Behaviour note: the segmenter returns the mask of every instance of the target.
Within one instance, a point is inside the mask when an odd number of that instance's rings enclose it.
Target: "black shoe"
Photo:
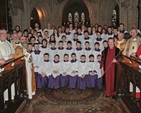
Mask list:
[[[112,100],[113,98],[116,102],[117,100],[117,96],[112,96]]]

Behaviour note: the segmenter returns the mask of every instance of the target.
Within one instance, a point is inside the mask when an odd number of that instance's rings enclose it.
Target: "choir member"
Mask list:
[[[56,51],[59,56],[60,56],[60,61],[62,62],[63,61],[63,57],[65,52],[65,50],[63,46],[63,41],[59,41],[59,46]]]
[[[79,28],[77,29],[78,39],[82,42],[84,36],[82,30],[81,32],[81,28]]]
[[[85,43],[87,40],[90,44],[90,47],[93,48],[93,43],[92,45],[93,41],[89,36],[88,30],[85,30],[84,33],[84,37],[82,41],[82,46],[83,50],[85,47]]]
[[[53,40],[51,43],[50,41],[51,45],[51,48],[50,46],[49,52],[50,58],[49,56],[51,62],[52,60],[53,62],[53,59],[57,51],[56,47],[55,46],[55,42]]]
[[[72,41],[71,39],[73,49],[77,48],[76,47],[76,42],[79,41],[78,36],[78,34],[76,33],[74,33],[73,37]]]
[[[110,26],[108,26],[108,32],[105,39],[103,40],[108,40],[109,37],[114,37],[114,34],[112,32],[112,27]]]
[[[62,38],[64,48],[68,47],[67,46],[67,40],[65,35],[63,35]]]
[[[79,69],[78,67],[78,73],[77,86],[78,89],[85,89],[86,87],[86,77],[85,77],[88,73],[87,66],[88,66],[86,62],[86,56],[85,55],[81,55],[80,57],[80,61],[78,65]]]
[[[53,34],[53,29],[51,28],[51,24],[49,23],[48,22],[47,27],[48,28],[44,29],[44,31],[48,31],[49,37]]]
[[[81,42],[79,41],[76,42],[76,47],[75,51],[76,55],[78,61],[80,61],[80,56],[85,53],[84,52],[84,51],[81,46]]]
[[[103,45],[102,42],[103,44],[103,39],[101,38],[101,34],[102,33],[98,32],[96,33],[97,37],[94,41],[94,43],[98,42],[100,45],[100,49],[103,49]]]
[[[88,72],[86,76],[86,84],[88,88],[93,88],[97,85],[97,81],[98,75],[97,74],[98,72],[96,62],[94,60],[94,56],[95,55],[91,54],[89,56],[88,68],[87,69]]]
[[[87,40],[85,43],[84,55],[85,53],[86,58],[86,62],[90,61],[89,60],[89,55],[92,54],[93,54],[93,52],[91,48],[90,49],[90,44]]]
[[[59,60],[60,58],[58,54],[57,53],[54,57],[54,60],[52,62],[52,71],[53,69],[51,76],[49,76],[49,82],[48,87],[51,88],[57,89],[60,88],[60,77],[62,70],[62,65],[60,61]]]
[[[77,54],[73,53],[71,55],[72,61],[71,59],[70,69],[69,82],[68,81],[69,88],[76,88],[76,86],[78,75],[78,60],[76,59],[76,55]]]
[[[97,59],[96,66],[98,78],[97,83],[98,88],[101,89],[102,89],[102,76],[100,66],[102,55],[100,53],[98,56],[97,54]]]
[[[34,44],[34,49],[35,49],[31,54],[33,59],[33,63],[35,75],[36,77],[35,76],[36,80],[36,86],[37,88],[41,88],[41,86],[40,82],[37,81],[40,81],[40,76],[38,72],[39,72],[40,67],[43,62],[43,55],[39,49],[39,44],[37,43]]]
[[[98,56],[96,55],[101,54],[101,51],[99,42],[95,42],[94,44],[94,48],[93,52],[94,56]],[[97,57],[95,57],[95,61],[97,61]]]
[[[71,54],[74,53],[74,49],[72,47],[72,42],[70,41],[67,42],[67,46],[65,52],[65,53],[69,55],[69,62],[71,59]]]
[[[40,51],[43,53],[41,54],[48,53],[49,48],[47,47],[47,43],[48,44],[46,39],[43,39],[42,42],[42,46],[41,44]]]
[[[71,64],[69,60],[69,55],[68,54],[64,54],[64,60],[62,62],[62,72],[60,76],[60,86],[63,87],[67,85],[68,83],[68,78],[70,74],[70,64]]]
[[[123,33],[123,34],[128,32],[124,29],[124,25],[125,24],[121,23],[119,25],[119,32],[117,33]]]
[[[73,36],[73,32],[72,34],[69,30],[69,27],[67,27],[64,34],[66,36],[67,40],[72,40]]]
[[[42,46],[42,42],[43,38],[42,35],[39,35],[38,38],[38,42],[40,48]]]
[[[100,50],[102,51],[106,48],[108,47],[108,43],[107,40],[104,40],[103,43],[103,49]]]
[[[30,44],[31,42],[33,47],[36,41],[36,38],[33,36],[31,36],[30,39]]]
[[[52,67],[52,62],[49,61],[49,54],[48,53],[44,53],[44,60],[40,67],[39,72],[39,81],[36,81],[40,83],[37,83],[41,85],[40,89],[41,88],[45,88],[48,87],[48,84],[49,80],[48,82],[49,76],[51,76],[53,69],[52,70],[53,65]]]

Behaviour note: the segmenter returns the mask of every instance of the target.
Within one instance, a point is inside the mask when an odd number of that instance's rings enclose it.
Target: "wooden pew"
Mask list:
[[[3,113],[19,113],[26,103],[25,100],[24,95],[26,95],[26,81],[25,66],[25,62],[24,60],[20,60],[25,56],[22,56],[20,57],[6,61],[6,63],[2,65],[0,65],[0,69],[4,71],[0,72],[0,112]],[[11,99],[11,85],[14,84],[15,89],[15,93],[14,100]],[[4,104],[4,92],[7,88],[8,90],[8,102],[7,100]]]
[[[141,69],[139,69],[139,65],[141,65],[141,60],[135,57],[131,57],[125,56],[123,54],[123,60],[120,62],[122,71],[121,77],[121,81],[123,81],[123,83],[121,83],[119,90],[120,90],[121,96],[120,102],[121,104],[125,109],[128,113],[141,113]],[[138,87],[140,91],[140,96],[138,99],[136,96],[136,87]],[[133,90],[132,92],[130,91],[131,83],[133,84]]]

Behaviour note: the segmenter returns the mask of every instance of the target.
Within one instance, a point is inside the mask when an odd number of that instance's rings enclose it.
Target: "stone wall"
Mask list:
[[[30,16],[33,9],[34,8],[36,8],[41,14],[40,21],[43,29],[44,28],[45,28],[48,22],[49,22],[54,25],[57,26],[61,25],[62,21],[62,16],[63,10],[65,6],[69,1],[70,0],[10,0],[10,4],[9,2],[10,8],[10,13],[12,17],[13,27],[16,25],[20,25],[22,30],[23,29],[26,28],[30,26]],[[100,23],[98,24],[105,25],[103,24],[111,25],[112,11],[117,4],[119,6],[120,14],[120,22],[124,23],[127,30],[130,30],[131,28],[132,23],[138,23],[138,11],[137,7],[138,3],[138,0],[83,0],[83,1],[86,5],[88,9],[89,13],[90,20],[91,24]],[[71,2],[80,2],[80,0],[71,0]]]

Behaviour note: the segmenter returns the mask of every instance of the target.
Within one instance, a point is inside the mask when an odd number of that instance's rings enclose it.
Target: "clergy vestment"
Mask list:
[[[48,82],[49,76],[51,76],[53,70],[52,67],[52,62],[51,62],[48,60],[44,60],[41,66],[40,65],[39,73],[39,77],[40,77],[37,82],[39,82],[37,83],[41,85],[41,88],[46,88],[48,85],[49,80]],[[42,75],[44,72],[45,76],[43,78]]]
[[[25,53],[25,57],[26,71],[26,75],[27,89],[28,93],[27,91],[28,95],[28,98],[31,99],[32,99],[32,96],[35,95],[36,88],[36,84],[34,72],[31,70],[33,70],[32,59],[31,54],[27,52]]]
[[[78,75],[78,61],[76,60],[71,60],[70,69],[69,81],[68,85],[69,83],[69,88],[76,88],[76,86]],[[72,72],[75,71],[75,73]]]
[[[126,40],[124,39],[120,41],[119,40],[115,42],[115,46],[121,50],[123,50],[125,48],[126,44]]]
[[[130,53],[136,53],[138,48],[141,43],[141,38],[139,37],[133,38],[133,37],[129,39],[126,44],[125,48],[123,52],[124,55],[129,56],[132,54]]]
[[[0,41],[0,50],[2,58],[5,58],[3,59],[8,60],[9,59],[9,55],[14,54],[14,50],[11,44],[6,40],[4,41]],[[11,86],[11,98],[13,101],[15,93],[15,88],[13,83]],[[5,90],[4,95],[4,101],[7,101],[8,99],[8,90]]]
[[[118,84],[118,76],[119,76],[117,72],[118,72],[118,71],[117,67],[118,63],[112,63],[111,65],[111,61],[112,62],[114,58],[118,60],[119,56],[116,58],[115,57],[119,54],[120,50],[118,48],[114,47],[113,49],[107,48],[102,52],[102,55],[101,68],[105,69],[103,70],[106,71],[105,74],[104,73],[102,80],[103,78],[103,87],[105,90],[106,95],[109,96],[113,96],[117,94]],[[110,64],[110,68],[109,66]]]
[[[96,86],[98,77],[98,68],[96,62],[92,61],[89,61],[88,63],[88,67],[87,68],[88,72],[86,76],[86,86],[89,88],[94,88]],[[93,71],[94,74],[93,75],[91,74]]]
[[[67,86],[65,85],[68,84],[68,78],[70,74],[70,64],[72,64],[68,61],[63,61],[62,64],[62,71],[60,77],[60,83],[61,87]],[[66,75],[63,74],[65,71]]]
[[[140,44],[137,50],[137,54],[136,52],[138,58],[141,57],[141,44]]]
[[[86,87],[86,74],[88,74],[87,66],[88,66],[86,62],[84,62],[80,61],[78,65],[78,73],[77,86],[78,89],[85,89]],[[82,75],[84,75],[84,78],[82,78]]]
[[[52,63],[52,70],[53,70],[51,75],[49,77],[49,82],[48,86],[49,88],[53,88],[58,89],[60,86],[60,77],[62,70],[62,66],[61,62],[57,61],[58,62],[54,61]],[[59,71],[57,73],[53,72],[55,71]]]

